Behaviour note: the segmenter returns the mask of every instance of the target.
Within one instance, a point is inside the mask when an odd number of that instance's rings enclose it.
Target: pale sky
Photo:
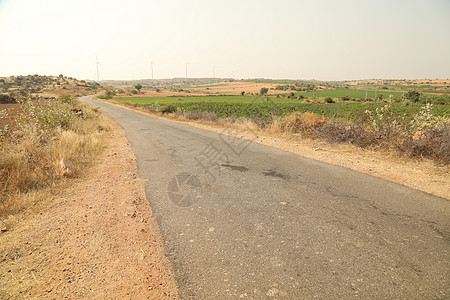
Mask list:
[[[75,0],[0,0],[0,76],[36,74],[45,75],[63,74],[81,79],[96,79],[96,54],[100,63],[100,79],[151,79],[150,61],[154,61],[154,78],[185,77],[185,63],[188,62],[188,77],[213,77],[214,65],[216,77],[340,80],[382,78],[450,78],[450,0],[315,0],[223,0]]]

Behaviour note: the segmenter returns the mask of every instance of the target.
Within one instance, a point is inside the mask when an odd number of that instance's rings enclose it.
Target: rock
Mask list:
[[[60,160],[60,174],[63,176],[65,176],[73,174],[75,167],[72,161],[64,158]]]
[[[0,230],[2,234],[3,233],[4,233],[8,231],[8,228],[5,227]]]

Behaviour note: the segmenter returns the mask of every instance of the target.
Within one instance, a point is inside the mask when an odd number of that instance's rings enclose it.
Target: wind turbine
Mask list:
[[[153,72],[153,66],[154,62],[152,60],[151,62],[151,71],[152,81],[154,79]]]
[[[97,79],[98,83],[100,81],[99,78],[99,67],[100,63],[99,63],[97,55],[96,56],[96,65],[97,75]]]
[[[187,80],[188,76],[188,64],[190,63],[186,62],[185,65],[185,77]]]

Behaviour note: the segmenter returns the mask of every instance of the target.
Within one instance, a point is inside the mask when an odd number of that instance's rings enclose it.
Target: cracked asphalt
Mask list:
[[[175,122],[160,119],[85,97],[83,101],[98,107],[123,127],[137,157],[140,177],[146,180],[147,196],[164,237],[166,253],[173,265],[180,294],[183,299],[354,299],[446,299],[450,298],[449,277],[449,227],[450,204],[448,200],[364,174],[310,159],[271,147],[239,139],[233,131],[222,135]]]

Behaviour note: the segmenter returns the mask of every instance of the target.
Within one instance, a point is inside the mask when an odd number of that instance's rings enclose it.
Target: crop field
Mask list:
[[[115,100],[139,105],[143,107],[153,107],[157,101],[160,105],[173,104],[182,112],[210,112],[214,113],[219,117],[239,117],[256,118],[268,120],[275,116],[284,116],[296,112],[312,112],[329,117],[341,119],[353,119],[367,110],[375,110],[376,108],[383,107],[387,103],[303,103],[298,100],[265,97],[259,98],[243,96],[216,96],[210,97],[205,96],[201,97],[181,97],[182,101],[175,97],[153,98],[116,98]],[[406,105],[399,103],[392,103],[391,106],[394,113],[409,116],[419,112],[424,105],[418,103]],[[435,115],[442,116],[450,114],[450,106],[446,105],[434,105],[433,110]]]
[[[366,104],[358,103],[334,103],[328,104],[306,103],[282,103],[278,102],[258,103],[213,103],[215,102],[208,103],[204,102],[202,103],[182,103],[175,105],[183,112],[211,112],[216,113],[218,117],[239,117],[258,118],[268,120],[274,116],[283,116],[288,115],[294,112],[311,112],[328,117],[340,119],[354,119],[363,113],[367,110],[372,110],[383,107],[387,103],[370,103]],[[393,103],[391,106],[394,113],[401,115],[411,116],[421,110],[424,104],[417,104],[405,105],[398,103]],[[450,111],[449,107],[445,105],[434,105],[434,114],[440,116],[449,115]]]

